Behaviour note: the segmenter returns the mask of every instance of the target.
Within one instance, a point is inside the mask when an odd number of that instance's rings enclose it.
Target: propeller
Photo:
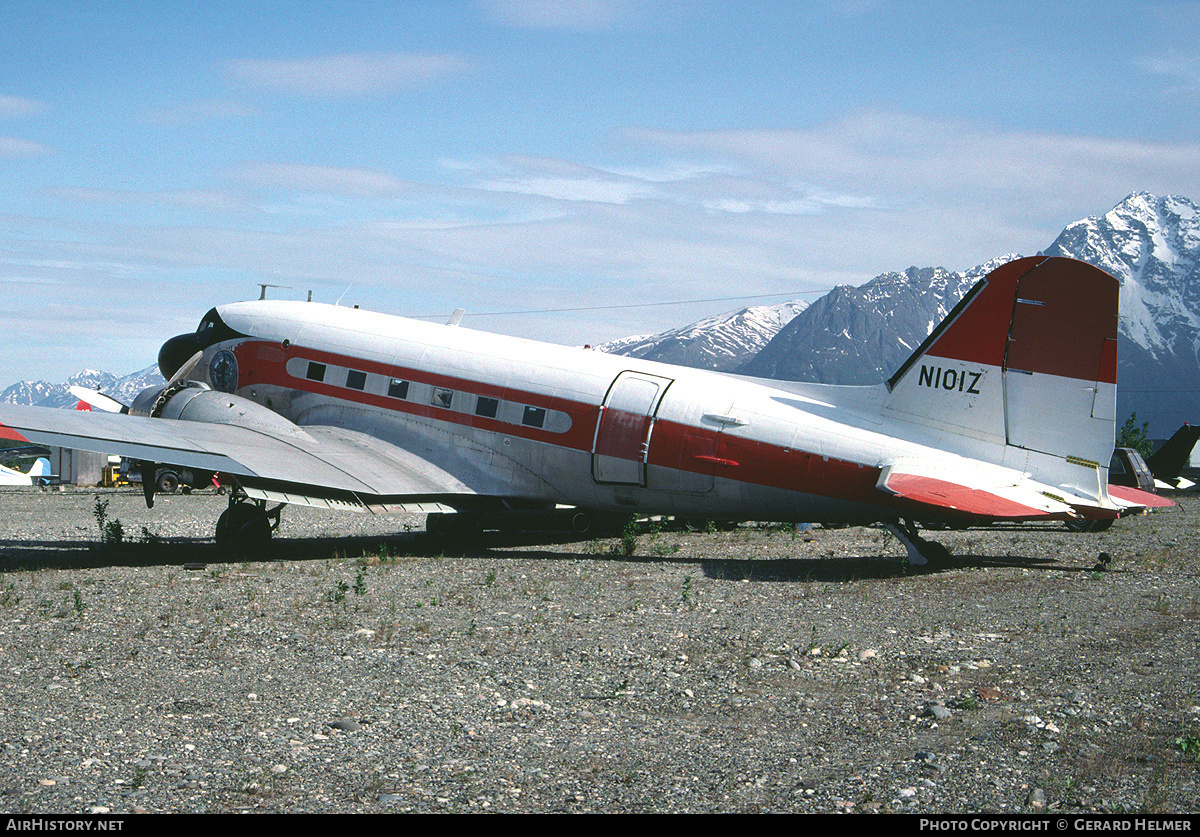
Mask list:
[[[72,384],[69,388],[70,393],[81,401],[97,409],[108,412],[121,413],[128,413],[129,406],[97,390],[90,389]]]

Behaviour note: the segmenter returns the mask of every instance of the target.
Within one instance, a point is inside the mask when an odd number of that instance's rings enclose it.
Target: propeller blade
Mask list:
[[[96,390],[89,389],[72,384],[69,388],[70,393],[81,401],[99,410],[118,413],[128,413],[129,407],[117,400]]]

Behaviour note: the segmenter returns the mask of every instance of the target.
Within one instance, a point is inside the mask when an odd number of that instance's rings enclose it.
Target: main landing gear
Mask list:
[[[228,509],[221,514],[216,526],[215,541],[221,551],[243,556],[253,555],[264,550],[269,546],[272,533],[279,527],[282,504],[268,511],[266,501],[249,499],[239,488],[231,491]]]
[[[943,566],[949,563],[951,558],[949,550],[942,544],[926,540],[919,535],[917,525],[910,521],[898,521],[894,523],[882,523],[883,527],[892,533],[903,543],[907,550],[909,564],[915,566]]]

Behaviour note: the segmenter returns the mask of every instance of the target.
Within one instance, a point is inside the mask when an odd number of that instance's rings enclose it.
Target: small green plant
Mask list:
[[[1144,457],[1149,457],[1153,452],[1153,445],[1149,437],[1149,421],[1143,422],[1139,427],[1136,420],[1136,412],[1133,412],[1118,432],[1116,438],[1116,446],[1136,449]]]
[[[497,577],[497,573],[495,568],[490,568],[485,578],[485,585],[489,587],[494,586]]]
[[[681,601],[685,603],[689,603],[691,598],[692,585],[693,579],[693,575],[686,575],[683,581],[681,591]]]
[[[631,516],[622,531],[620,542],[612,548],[611,554],[627,557],[633,556],[636,552],[637,548],[637,542],[639,531],[639,519],[635,516]]]
[[[1200,724],[1193,723],[1185,727],[1183,734],[1175,740],[1175,745],[1183,755],[1186,760],[1193,763],[1200,763]]]
[[[340,604],[344,602],[346,595],[350,588],[348,584],[343,580],[339,580],[334,589],[326,593],[326,600],[335,604]]]
[[[0,590],[0,606],[8,608],[14,607],[21,602],[21,596],[14,592],[15,587],[13,583],[9,583]]]
[[[76,616],[80,618],[83,616],[86,605],[81,594],[80,590],[77,588],[73,590],[73,605]]]
[[[118,518],[109,519],[108,514],[109,501],[100,499],[99,495],[96,495],[93,510],[93,516],[96,521],[100,533],[101,543],[105,546],[115,546],[121,544],[124,540],[124,527]]]
[[[366,566],[360,566],[356,572],[353,590],[356,595],[361,597],[366,594]]]
[[[818,641],[818,634],[816,625],[813,625],[811,629],[811,637],[805,649],[805,654],[810,655],[820,647]]]

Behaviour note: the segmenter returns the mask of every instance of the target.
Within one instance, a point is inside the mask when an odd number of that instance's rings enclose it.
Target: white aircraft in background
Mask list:
[[[1108,485],[1107,470],[1115,434],[1118,281],[1095,267],[1065,258],[1028,257],[1003,265],[977,284],[890,379],[876,386],[850,387],[756,379],[644,361],[323,304],[264,300],[219,305],[204,316],[196,332],[171,338],[159,352],[159,367],[169,383],[143,391],[124,414],[0,406],[0,437],[119,454],[142,461],[219,472],[233,484],[229,507],[217,523],[217,544],[242,551],[266,544],[284,503],[373,512],[405,510],[472,512],[569,507],[583,510],[766,521],[883,524],[903,541],[914,564],[947,557],[946,548],[920,537],[919,526],[1041,520],[1110,522],[1125,513],[1170,503],[1143,491]]]
[[[24,486],[43,485],[52,477],[50,461],[43,456],[49,452],[40,447],[23,447],[19,448],[0,448],[0,486]],[[13,464],[16,460],[29,458],[31,456],[37,457],[27,471],[22,471]]]

